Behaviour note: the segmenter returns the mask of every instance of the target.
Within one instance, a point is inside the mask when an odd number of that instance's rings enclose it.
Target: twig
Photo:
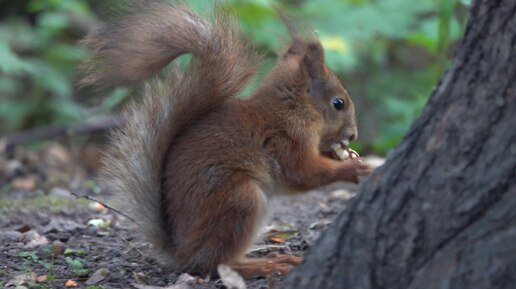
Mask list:
[[[66,125],[57,125],[40,128],[37,128],[8,135],[0,138],[0,148],[7,152],[12,150],[15,146],[32,142],[39,140],[52,138],[63,135],[69,136],[69,135],[101,132],[118,127],[120,124],[120,120],[118,116],[111,116],[103,118],[94,121],[90,120],[85,122]]]
[[[79,195],[73,192],[70,193],[78,198],[84,198],[99,203],[105,207],[121,215],[138,224],[138,223],[136,220],[125,213],[99,200],[87,195]]]
[[[121,236],[119,234],[118,237],[129,245],[131,249],[135,250],[135,252],[137,252],[141,257],[145,257],[145,255],[129,241]]]

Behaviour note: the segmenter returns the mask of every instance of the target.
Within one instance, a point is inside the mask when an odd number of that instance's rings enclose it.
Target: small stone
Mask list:
[[[97,228],[93,226],[88,226],[85,231],[85,234],[91,236],[96,236],[98,231],[98,228]]]
[[[49,224],[47,224],[43,230],[44,233],[50,233],[69,232],[75,232],[76,230],[84,228],[84,226],[74,221],[62,218],[55,218],[51,220]]]
[[[53,256],[58,256],[62,254],[65,250],[65,246],[61,241],[57,240],[52,243],[52,252]]]
[[[10,242],[18,242],[21,240],[22,234],[22,233],[13,230],[9,230],[9,231],[0,232],[0,240],[4,241],[5,243]]]

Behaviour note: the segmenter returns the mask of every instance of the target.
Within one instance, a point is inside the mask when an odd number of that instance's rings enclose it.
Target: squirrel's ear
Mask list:
[[[304,56],[302,60],[302,63],[305,67],[311,79],[319,79],[324,78],[325,70],[325,63],[324,50],[322,46],[319,42],[314,42],[306,45],[306,51]]]
[[[287,51],[284,53],[283,58],[287,58],[291,56],[300,56],[305,54],[305,51],[306,47],[305,43],[298,39],[294,39],[290,45]]]

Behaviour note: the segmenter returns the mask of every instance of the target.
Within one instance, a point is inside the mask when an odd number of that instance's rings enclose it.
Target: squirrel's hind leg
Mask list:
[[[267,204],[266,196],[257,184],[252,181],[247,181],[234,184],[227,184],[226,190],[214,192],[206,195],[198,203],[198,210],[191,212],[189,218],[176,219],[175,222],[189,222],[180,227],[189,228],[183,232],[175,250],[175,259],[179,265],[180,270],[192,273],[200,273],[204,274],[215,273],[219,264],[228,264],[243,257],[255,238],[266,212]]]

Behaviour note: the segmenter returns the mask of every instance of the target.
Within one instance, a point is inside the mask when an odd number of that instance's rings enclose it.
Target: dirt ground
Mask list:
[[[0,287],[15,288],[227,288],[218,277],[180,275],[166,272],[148,253],[149,245],[138,238],[129,220],[112,210],[106,208],[94,201],[78,198],[74,195],[88,195],[110,204],[110,195],[88,174],[69,168],[70,154],[63,146],[53,145],[36,153],[23,151],[9,157],[0,157]],[[277,200],[272,218],[262,236],[248,254],[252,256],[263,256],[275,251],[284,254],[301,255],[313,245],[316,239],[353,197],[357,186],[351,184],[337,183],[309,193]],[[279,288],[284,276],[277,275],[245,282],[248,288]]]

